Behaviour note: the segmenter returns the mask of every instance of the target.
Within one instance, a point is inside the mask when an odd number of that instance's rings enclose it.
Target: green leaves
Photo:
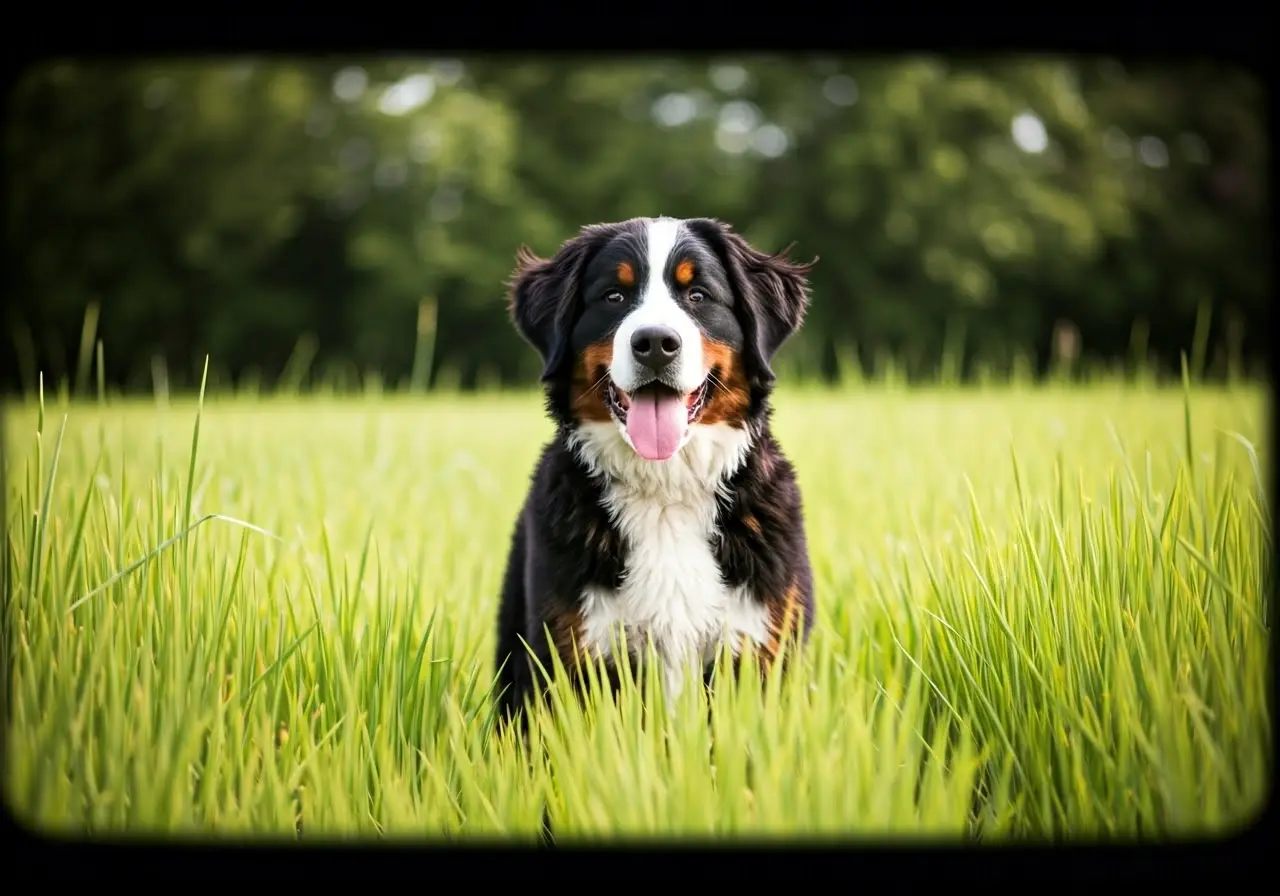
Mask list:
[[[1142,316],[1162,315],[1154,350],[1190,341],[1202,305],[1232,328],[1226,337],[1198,330],[1194,366],[1238,366],[1268,294],[1263,205],[1267,145],[1258,86],[1239,73],[1209,68],[1122,72],[1112,61],[1045,58],[1026,60],[690,58],[634,61],[431,59],[161,61],[122,66],[56,64],[32,72],[17,92],[11,131],[10,231],[27,321],[14,321],[29,387],[37,370],[63,364],[48,335],[77,328],[93,301],[110,305],[101,325],[120,368],[112,379],[146,381],[153,352],[162,343],[171,363],[210,352],[240,380],[254,368],[276,383],[300,337],[317,340],[317,369],[376,371],[398,386],[414,366],[413,321],[424,296],[440,302],[440,339],[432,379],[528,381],[530,356],[507,320],[502,290],[521,242],[547,254],[585,223],[653,213],[721,216],[768,250],[794,242],[799,253],[818,256],[809,324],[783,349],[784,359],[832,358],[857,341],[869,366],[879,351],[892,351],[910,376],[932,375],[954,317],[970,330],[957,367],[1011,367],[1013,352],[1040,353],[1057,317],[1087,325],[1085,353],[1100,349]],[[830,376],[829,359],[796,373]],[[174,385],[193,385],[199,370],[181,370]]]

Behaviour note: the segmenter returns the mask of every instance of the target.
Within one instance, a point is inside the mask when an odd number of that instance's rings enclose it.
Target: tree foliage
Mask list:
[[[301,342],[312,340],[317,362],[400,381],[410,375],[423,329],[434,333],[434,375],[528,383],[538,364],[507,321],[503,290],[520,243],[548,255],[583,223],[652,214],[721,216],[765,248],[818,257],[810,322],[784,353],[794,372],[830,376],[854,350],[867,366],[890,354],[925,376],[948,350],[971,369],[1008,366],[1020,355],[1046,365],[1065,325],[1099,358],[1124,358],[1136,340],[1170,364],[1200,333],[1210,360],[1262,355],[1266,345],[1265,138],[1260,85],[1240,72],[1209,66],[1127,68],[1109,59],[682,58],[589,63],[578,60],[209,60],[136,64],[57,62],[33,69],[14,93],[7,137],[13,359],[4,370],[9,386],[38,368],[59,379],[76,365],[86,310],[97,307],[110,380],[148,387],[155,358],[189,379],[208,353],[216,370],[237,379],[278,376]]]

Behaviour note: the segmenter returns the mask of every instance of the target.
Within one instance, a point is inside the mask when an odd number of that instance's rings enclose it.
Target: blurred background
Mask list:
[[[2,386],[15,391],[64,380],[93,393],[96,341],[103,343],[107,384],[122,391],[195,386],[208,353],[212,388],[247,390],[327,385],[338,390],[533,385],[540,365],[507,320],[504,290],[520,243],[549,255],[584,223],[654,214],[721,217],[766,251],[795,243],[795,258],[822,257],[812,276],[816,299],[806,326],[778,360],[787,376],[829,380],[850,375],[981,378],[1156,365],[1177,376],[1182,351],[1209,376],[1263,375],[1268,343],[1266,143],[1262,87],[1247,74],[1214,64],[1137,64],[1108,59],[735,57],[681,58],[592,63],[579,59],[194,59],[132,64],[64,62],[33,68],[15,89],[6,141],[11,295]]]

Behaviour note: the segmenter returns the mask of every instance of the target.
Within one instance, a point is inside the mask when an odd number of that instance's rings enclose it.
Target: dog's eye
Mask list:
[[[691,303],[700,303],[706,298],[706,294],[701,290],[695,289],[688,292],[688,298]]]
[[[616,290],[613,290],[606,293],[604,297],[605,301],[612,304],[616,304],[624,301],[624,297],[622,293]]]

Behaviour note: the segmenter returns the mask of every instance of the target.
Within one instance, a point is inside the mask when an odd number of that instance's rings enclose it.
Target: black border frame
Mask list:
[[[627,16],[628,8],[585,7],[578,36],[571,7],[508,7],[490,12],[475,7],[472,17],[422,6],[424,24],[415,28],[404,11],[376,16],[369,6],[361,17],[309,16],[300,8],[282,5],[275,16],[234,17],[234,4],[220,5],[221,15],[188,16],[86,15],[67,8],[56,16],[9,17],[3,70],[14,81],[28,65],[49,57],[282,53],[571,53],[608,54],[711,51],[974,52],[1105,54],[1121,57],[1206,58],[1251,69],[1266,83],[1267,29],[1261,7],[1221,3],[1189,13],[1145,3],[1112,4],[1092,14],[1011,14],[996,8],[932,16],[919,4],[894,17],[856,8],[839,17],[828,8],[823,18],[844,18],[844,23],[821,24],[792,3],[785,8],[712,6],[701,20],[695,7],[678,6],[650,18]],[[612,847],[518,848],[504,842],[461,846],[442,841],[396,844],[308,841],[295,845],[139,837],[74,840],[42,837],[19,825],[6,806],[0,826],[18,883],[43,877],[106,878],[114,873],[137,877],[300,879],[306,872],[335,879],[350,870],[363,879],[411,876],[436,880],[536,874],[537,868],[570,867],[577,887],[594,878],[603,887],[647,869],[661,876],[806,880],[860,884],[879,875],[897,884],[912,878],[973,876],[987,882],[1020,876],[1033,878],[1243,876],[1258,871],[1275,827],[1272,785],[1262,812],[1232,838],[1185,840],[1159,845],[1039,844],[993,847],[857,842],[692,842]],[[601,45],[595,25],[616,15],[624,19]]]

